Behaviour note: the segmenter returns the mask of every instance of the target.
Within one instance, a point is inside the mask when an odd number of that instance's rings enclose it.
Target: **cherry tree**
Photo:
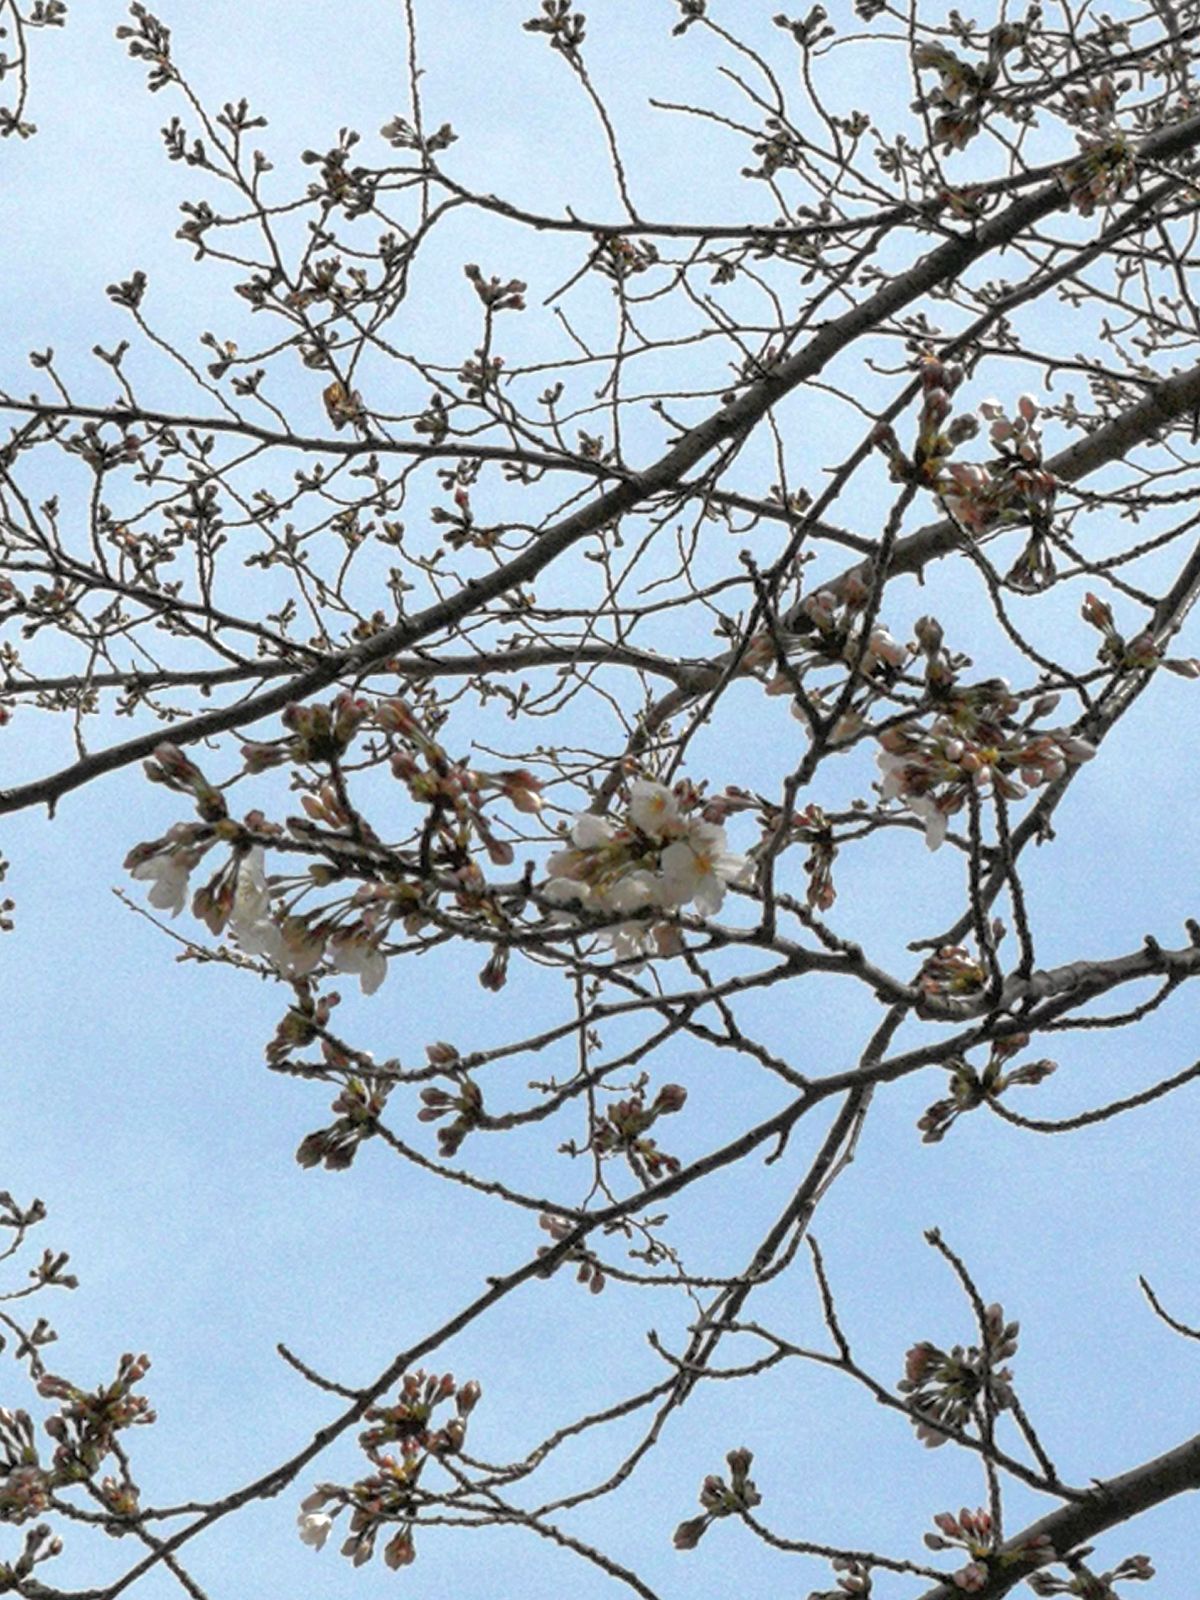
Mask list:
[[[210,1499],[163,1505],[140,1482],[138,1429],[154,1421],[150,1358],[97,1351],[93,1371],[60,1372],[43,1303],[76,1281],[56,1241],[0,1305],[10,1363],[0,1413],[0,1593],[106,1599],[164,1577],[203,1597],[203,1534],[259,1501],[278,1499],[317,1561],[406,1568],[427,1544],[520,1529],[642,1596],[703,1582],[705,1555],[721,1540],[789,1554],[812,1596],[1123,1595],[1154,1574],[1133,1520],[1200,1484],[1200,1434],[1098,1479],[1074,1440],[1069,1464],[1023,1395],[1020,1335],[1052,1308],[997,1303],[971,1261],[988,1202],[929,1231],[931,1256],[962,1298],[946,1325],[881,1310],[894,1367],[866,1359],[818,1219],[832,1193],[853,1207],[854,1154],[915,1080],[925,1103],[894,1181],[937,1191],[937,1148],[990,1118],[995,1137],[1062,1137],[1065,1160],[1090,1160],[1083,1131],[1183,1090],[1200,1066],[1126,1053],[1117,1097],[1092,1094],[1087,1049],[1173,1005],[1200,967],[1200,923],[1143,927],[1072,950],[1042,925],[1087,867],[1069,841],[1119,728],[1140,740],[1149,784],[1165,719],[1196,717],[1186,620],[1200,587],[1195,521],[1200,315],[1192,290],[1198,210],[1200,8],[1191,0],[1000,9],[990,19],[869,0],[794,16],[728,0],[662,0],[656,111],[688,128],[696,166],[669,216],[645,209],[653,139],[623,128],[594,52],[622,33],[624,7],[550,0],[465,21],[519,80],[530,51],[550,51],[579,133],[606,153],[610,199],[553,210],[476,185],[449,89],[423,72],[416,0],[403,5],[409,81],[390,122],[302,152],[273,148],[267,118],[245,100],[208,106],[166,21],[134,3],[116,35],[161,102],[199,287],[190,344],[164,331],[146,270],[107,287],[130,327],[83,385],[52,350],[4,354],[0,487],[1,813],[79,804],[92,785],[127,785],[126,900],[207,983],[218,967],[278,998],[265,1064],[317,1122],[294,1153],[313,1183],[354,1184],[363,1160],[391,1161],[520,1218],[524,1257],[499,1265],[481,1233],[471,1268],[484,1287],[363,1381],[280,1347],[297,1380],[327,1401],[327,1421],[274,1466]],[[757,1393],[779,1367],[839,1376],[922,1446],[954,1458],[963,1510],[931,1503],[903,1549],[880,1544],[866,1502],[852,1544],[773,1513]],[[497,1455],[522,1419],[488,1433],[489,1371],[460,1371],[454,1342],[515,1297],[566,1296],[598,1329],[630,1297],[653,1306],[655,1380],[613,1367],[606,1400]],[[636,1518],[602,1547],[573,1519],[652,1474],[693,1396],[730,1402],[693,1503]],[[6,160],[15,172],[65,6],[7,0]],[[56,1584],[54,1557],[102,1533],[123,1541],[121,1576],[84,1589]],[[480,1042],[459,1036],[451,987],[480,984],[499,1022]],[[3,1192],[0,1215],[15,1262],[46,1208]],[[1147,1281],[1147,1314],[1158,1335],[1200,1336]],[[679,100],[675,78],[695,56],[712,67],[709,101]],[[149,837],[135,826],[152,784],[170,820]],[[584,1439],[576,1481],[551,1476],[562,1447]],[[707,210],[705,172],[742,197]],[[802,1021],[835,1018],[836,1055]],[[424,996],[397,1051],[397,1008]],[[811,1340],[792,1314],[802,1300],[820,1315]],[[438,1248],[432,1225],[404,1248]]]

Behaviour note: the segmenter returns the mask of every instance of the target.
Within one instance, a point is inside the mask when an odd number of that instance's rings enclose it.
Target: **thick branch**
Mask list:
[[[1061,1557],[1107,1529],[1122,1525],[1144,1511],[1189,1490],[1200,1488],[1200,1434],[1178,1447],[1115,1478],[1099,1481],[1085,1500],[1072,1503],[1030,1525],[1005,1543],[1002,1551],[1016,1553],[1036,1539],[1045,1537]],[[1039,1563],[1018,1558],[996,1571],[982,1589],[972,1591],[982,1600],[995,1600],[1020,1584]],[[949,1580],[926,1591],[919,1600],[961,1600],[962,1589]]]

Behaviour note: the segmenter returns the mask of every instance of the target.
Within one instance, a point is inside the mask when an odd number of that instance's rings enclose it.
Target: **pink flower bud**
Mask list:
[[[695,1549],[708,1526],[709,1518],[702,1516],[681,1523],[675,1531],[673,1538],[674,1548],[683,1551]]]

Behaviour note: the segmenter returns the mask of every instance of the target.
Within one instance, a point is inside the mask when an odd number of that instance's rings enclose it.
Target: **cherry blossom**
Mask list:
[[[175,916],[184,906],[188,894],[190,864],[184,853],[175,852],[151,857],[131,868],[129,873],[136,879],[153,881],[148,896],[150,904]]]
[[[883,776],[879,789],[883,800],[901,799],[909,811],[924,821],[927,846],[935,851],[945,839],[949,817],[961,810],[971,794],[996,793],[1005,800],[1022,799],[1029,790],[1061,778],[1069,765],[1089,761],[1096,751],[1090,741],[1061,729],[1035,730],[1015,722],[1018,704],[1004,679],[994,679],[942,695],[946,707],[926,729],[919,721],[906,722],[881,734],[877,764]],[[1054,707],[1053,696],[1034,704],[1034,716]]]
[[[162,839],[136,846],[126,857],[125,866],[134,879],[152,883],[148,897],[150,904],[175,916],[186,904],[190,874],[208,849],[210,840],[209,830],[194,824],[175,824]]]
[[[677,832],[682,825],[678,803],[673,792],[664,785],[639,778],[632,786],[629,813],[630,821],[642,832],[653,838],[662,838]]]
[[[325,957],[336,970],[358,976],[363,995],[370,995],[380,987],[387,973],[387,961],[379,946],[378,940],[358,932],[342,932],[331,938]]]
[[[722,908],[728,884],[742,878],[747,868],[746,857],[728,852],[724,828],[698,820],[690,824],[685,837],[667,846],[662,855],[665,904],[681,906],[693,902],[702,915],[715,915]]]
[[[322,1549],[333,1527],[333,1519],[328,1514],[302,1511],[297,1518],[301,1542],[318,1550]]]

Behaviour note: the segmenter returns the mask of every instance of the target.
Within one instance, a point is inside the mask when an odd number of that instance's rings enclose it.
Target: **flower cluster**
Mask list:
[[[804,867],[808,882],[805,901],[811,910],[828,911],[836,901],[836,891],[833,883],[832,868],[838,850],[829,821],[821,807],[813,802],[793,820],[797,836],[811,846]]]
[[[176,916],[187,901],[190,875],[216,839],[213,829],[202,824],[181,824],[173,825],[162,838],[137,844],[127,855],[124,865],[134,879],[150,882],[149,903]]]
[[[809,846],[809,853],[804,863],[808,884],[806,903],[813,910],[827,911],[837,899],[832,877],[832,866],[838,852],[832,821],[818,804],[812,802],[802,810],[794,811],[786,823],[782,807],[760,795],[734,785],[727,785],[723,791],[708,798],[702,812],[704,821],[723,824],[731,814],[756,811],[761,831],[761,844],[781,837],[784,844],[796,842]],[[752,863],[762,844],[752,848],[747,856]]]
[[[1045,588],[1056,575],[1048,539],[1058,481],[1043,465],[1038,403],[1030,394],[1018,397],[1015,416],[1009,416],[1000,400],[988,399],[979,403],[976,414],[969,411],[951,419],[952,396],[963,381],[963,369],[927,353],[920,360],[921,405],[916,442],[911,455],[904,451],[891,424],[879,423],[872,434],[875,445],[887,456],[892,479],[933,489],[956,525],[975,537],[1010,524],[1029,523],[1032,530],[1029,541],[1007,576],[1010,584],[1025,591]],[[987,425],[987,437],[996,454],[987,462],[951,461],[955,449],[980,433],[980,417]]]
[[[678,1550],[694,1550],[713,1521],[731,1515],[746,1512],[761,1503],[761,1497],[749,1475],[753,1457],[749,1450],[740,1448],[728,1452],[726,1459],[730,1474],[729,1482],[719,1475],[711,1474],[703,1480],[699,1496],[704,1512],[701,1516],[682,1522],[676,1529],[673,1541]]]
[[[373,993],[386,976],[386,958],[380,946],[384,918],[389,922],[399,897],[372,883],[362,885],[346,900],[343,915],[295,915],[276,909],[266,872],[263,846],[245,844],[245,830],[230,821],[215,826],[176,824],[161,838],[136,845],[126,857],[125,865],[134,879],[151,882],[150,903],[174,916],[187,904],[190,875],[211,846],[221,841],[234,842],[233,854],[192,897],[191,910],[215,937],[226,931],[246,954],[264,958],[283,975],[295,979],[307,976],[322,964],[358,977],[364,993]],[[324,869],[317,867],[307,882],[321,882]]]
[[[1083,1600],[1119,1600],[1114,1584],[1118,1582],[1147,1581],[1154,1577],[1154,1570],[1148,1556],[1138,1554],[1125,1558],[1115,1569],[1097,1574],[1085,1565],[1083,1558],[1090,1553],[1090,1547],[1066,1557],[1065,1562],[1072,1575],[1064,1579],[1045,1572],[1036,1572],[1028,1578],[1029,1587],[1040,1596],[1070,1595]]]
[[[968,1593],[981,1591],[986,1585],[989,1577],[988,1559],[997,1547],[992,1517],[988,1511],[981,1509],[973,1512],[963,1507],[957,1517],[951,1513],[939,1513],[933,1519],[940,1533],[924,1535],[924,1542],[928,1549],[939,1551],[957,1547],[965,1550],[970,1558],[967,1565],[953,1573],[953,1581],[957,1587]]]
[[[340,996],[335,992],[318,996],[307,979],[299,979],[293,986],[295,998],[282,1017],[272,1038],[264,1052],[269,1065],[280,1070],[288,1070],[292,1065],[291,1058],[294,1051],[306,1047],[319,1037],[328,1023],[334,1007],[340,1003]]]
[[[350,1167],[362,1143],[377,1131],[377,1122],[387,1100],[387,1085],[376,1083],[369,1087],[357,1077],[349,1077],[330,1106],[336,1115],[335,1123],[308,1134],[297,1149],[296,1160],[305,1169],[321,1164],[329,1171],[345,1170]]]
[[[375,882],[362,883],[336,911],[326,908],[322,915],[298,915],[275,911],[262,848],[255,846],[238,860],[234,890],[227,912],[228,929],[240,948],[248,954],[262,956],[281,973],[294,978],[306,976],[322,963],[337,971],[357,976],[364,995],[374,993],[385,979],[387,964],[381,942],[402,899]],[[210,931],[220,932],[209,919]]]
[[[932,135],[946,153],[963,149],[980,130],[983,115],[995,86],[1003,56],[1026,43],[1029,25],[1022,23],[1003,23],[990,30],[987,57],[978,65],[964,60],[939,42],[928,41],[918,44],[913,53],[913,65],[918,70],[935,70],[938,75],[938,83],[917,101],[914,109],[925,109],[933,114]]]
[[[301,1541],[321,1550],[343,1509],[350,1512],[348,1533],[340,1552],[359,1567],[371,1559],[381,1530],[399,1524],[383,1548],[384,1563],[395,1570],[414,1561],[413,1527],[420,1509],[444,1499],[421,1485],[420,1480],[429,1462],[459,1454],[464,1443],[468,1419],[481,1395],[480,1385],[473,1380],[458,1387],[452,1375],[427,1375],[421,1370],[404,1375],[398,1400],[390,1406],[372,1407],[365,1413],[369,1425],[358,1440],[376,1471],[348,1487],[322,1483],[302,1501],[297,1521]],[[455,1413],[440,1426],[434,1426],[433,1411],[453,1397]],[[386,1445],[396,1445],[395,1453],[382,1453]]]
[[[944,1137],[958,1117],[985,1103],[997,1100],[1012,1085],[1037,1085],[1056,1070],[1056,1062],[1044,1059],[1026,1063],[1008,1071],[1003,1070],[1004,1063],[1029,1044],[1028,1033],[1016,1033],[992,1044],[990,1059],[981,1074],[962,1058],[955,1058],[948,1064],[951,1069],[948,1097],[935,1101],[923,1114],[917,1123],[925,1143],[937,1143]]]
[[[1169,658],[1164,656],[1152,630],[1144,630],[1128,640],[1117,630],[1111,606],[1089,591],[1081,608],[1081,617],[1100,632],[1102,639],[1096,658],[1104,665],[1125,672],[1139,670],[1151,671],[1160,665],[1180,676],[1191,679],[1200,678],[1200,661],[1196,658]]]
[[[227,817],[227,808],[223,796],[205,777],[198,767],[175,745],[164,741],[155,748],[152,758],[143,763],[145,774],[150,781],[161,784],[176,792],[190,794],[196,803],[198,813],[205,822],[215,823]]]
[[[49,1505],[54,1483],[52,1475],[40,1465],[33,1424],[28,1414],[22,1410],[11,1411],[0,1408],[0,1522],[18,1524],[45,1511]]]
[[[789,655],[800,655],[799,673],[814,664],[847,664],[854,668],[860,677],[890,685],[907,662],[910,652],[876,621],[864,632],[862,617],[870,597],[870,587],[860,572],[851,572],[835,590],[820,588],[803,597],[789,618],[797,638],[789,643]],[[749,665],[763,664],[773,658],[774,646],[769,634],[759,634],[752,641],[746,657]],[[794,691],[794,683],[787,673],[778,675],[768,687],[768,693],[779,694]],[[848,730],[843,729],[834,734],[835,740]]]
[[[1011,1371],[998,1365],[1017,1352],[1019,1324],[1005,1322],[1002,1306],[994,1303],[985,1310],[982,1346],[955,1346],[948,1352],[925,1340],[915,1345],[906,1353],[904,1378],[897,1384],[900,1392],[907,1395],[918,1438],[932,1449],[946,1442],[946,1429],[963,1430],[975,1419],[986,1397],[997,1411],[1006,1409],[1012,1404]]]
[[[595,246],[591,259],[593,269],[619,283],[656,265],[660,259],[658,250],[651,241],[633,240],[609,233],[594,234]]]
[[[1018,724],[1014,715],[1019,704],[1003,679],[942,690],[938,712],[928,727],[914,719],[880,733],[878,765],[884,777],[880,789],[883,800],[898,799],[924,822],[927,846],[935,851],[945,838],[949,818],[962,809],[971,794],[994,792],[1007,800],[1023,798],[1030,790],[1061,779],[1070,764],[1082,763],[1095,755],[1094,745],[1064,729],[1036,730],[1029,724],[1053,710],[1058,698],[1049,694],[1035,702],[1028,722]]]
[[[1042,465],[1042,440],[1038,426],[1039,406],[1032,396],[1025,394],[1018,398],[1015,416],[1009,417],[1000,401],[988,398],[977,409],[988,425],[988,438],[997,453],[986,463],[948,462],[936,485],[943,506],[959,527],[976,536],[1006,525],[1029,522],[1034,530],[1029,543],[1008,574],[1008,581],[1019,589],[1036,591],[1049,585],[1055,574],[1047,537],[1059,481]]]
[[[62,1553],[62,1540],[45,1524],[38,1524],[25,1533],[22,1552],[15,1561],[10,1563],[0,1562],[0,1592],[32,1592],[26,1585],[36,1565]]]
[[[592,1294],[602,1293],[607,1281],[598,1259],[580,1242],[567,1253],[565,1259],[577,1264],[577,1281],[587,1287]],[[550,1235],[555,1244],[559,1244],[574,1231],[575,1224],[563,1217],[545,1212],[539,1218],[539,1226]],[[544,1257],[554,1246],[538,1246],[536,1254],[540,1258]],[[548,1276],[555,1270],[554,1266],[543,1269],[543,1275]]]
[[[484,1115],[482,1091],[470,1077],[463,1073],[456,1078],[454,1093],[434,1087],[427,1087],[421,1091],[422,1110],[417,1114],[421,1122],[432,1122],[451,1115],[453,1119],[438,1130],[439,1152],[444,1159],[449,1159],[457,1153],[468,1133],[482,1122]]]
[[[965,1593],[978,1593],[986,1588],[990,1578],[999,1570],[1018,1564],[1025,1566],[1042,1564],[1055,1559],[1055,1552],[1047,1534],[1037,1534],[1020,1543],[1001,1548],[992,1515],[983,1508],[972,1511],[964,1507],[958,1514],[940,1513],[933,1518],[939,1533],[928,1533],[923,1537],[927,1548],[937,1551],[958,1548],[964,1550],[969,1558],[967,1564],[952,1574],[952,1583]],[[1038,1587],[1035,1578],[1030,1577],[1031,1586]]]
[[[1083,217],[1091,216],[1097,205],[1117,198],[1132,180],[1135,172],[1135,163],[1130,145],[1125,135],[1119,130],[1109,138],[1085,142],[1079,156],[1061,171],[1060,180],[1068,196],[1068,202]]]
[[[548,878],[542,887],[542,896],[556,906],[573,905],[603,915],[644,914],[604,930],[603,936],[621,958],[668,952],[675,946],[672,927],[655,922],[654,911],[676,911],[692,903],[702,915],[714,915],[721,910],[728,884],[742,882],[748,870],[747,858],[728,851],[724,829],[694,813],[699,797],[690,786],[670,787],[642,778],[632,784],[626,819],[621,823],[587,812],[575,818],[568,847],[555,853],[547,863]]]
[[[982,989],[987,977],[985,967],[963,946],[943,946],[925,960],[918,975],[917,984],[923,996],[933,1000],[954,999],[977,993]]]
[[[873,429],[872,442],[888,459],[890,475],[894,481],[939,489],[943,466],[958,446],[976,436],[979,431],[979,420],[971,413],[962,414],[948,423],[953,406],[951,397],[963,382],[964,372],[961,366],[944,363],[932,353],[926,353],[919,360],[920,396],[921,402],[915,444],[911,456],[905,453],[893,428],[883,421]]]
[[[646,1104],[644,1084],[640,1084],[629,1097],[610,1104],[592,1134],[589,1147],[602,1156],[622,1154],[638,1174],[653,1179],[679,1170],[679,1160],[663,1152],[647,1134],[658,1118],[681,1110],[687,1099],[686,1089],[676,1084],[664,1084],[650,1103]]]
[[[151,1366],[147,1355],[122,1355],[114,1381],[89,1394],[56,1375],[44,1374],[37,1383],[39,1395],[59,1402],[59,1410],[45,1421],[45,1430],[56,1442],[53,1463],[57,1481],[65,1482],[89,1479],[114,1447],[115,1434],[128,1427],[153,1423],[156,1417],[145,1396],[132,1392]]]
[[[833,1571],[838,1574],[837,1589],[811,1592],[807,1600],[847,1600],[848,1596],[863,1600],[871,1595],[873,1586],[869,1565],[853,1557],[835,1557],[831,1563]]]
[[[176,915],[187,901],[190,875],[215,842],[232,844],[232,854],[192,899],[192,909],[214,936],[226,931],[246,954],[263,958],[287,978],[301,979],[322,965],[357,976],[364,994],[378,989],[387,972],[383,944],[393,920],[401,919],[407,931],[417,932],[439,890],[434,880],[442,874],[465,911],[487,911],[486,881],[471,851],[476,840],[493,866],[512,864],[513,847],[496,836],[484,806],[491,795],[501,796],[518,812],[535,815],[541,806],[540,781],[525,768],[486,773],[450,759],[409,706],[398,698],[371,701],[342,694],[329,704],[292,705],[282,715],[287,734],[278,740],[243,745],[244,771],[254,774],[283,763],[329,769],[330,776],[305,777],[300,786],[306,818],[290,818],[287,832],[335,858],[315,863],[300,879],[298,891],[285,897],[266,876],[262,836],[279,838],[283,831],[252,811],[241,825],[228,818],[224,797],[176,746],[164,742],[146,767],[148,777],[194,797],[202,822],[176,825],[161,838],[135,846],[125,863],[134,878],[151,882],[150,904]],[[339,763],[364,724],[381,734],[392,771],[427,815],[411,874],[396,870],[403,859],[385,851],[348,799]],[[340,901],[301,913],[295,906],[301,895],[346,876],[347,850],[353,850],[353,870],[365,879]],[[497,988],[504,975],[488,967],[481,980]]]

